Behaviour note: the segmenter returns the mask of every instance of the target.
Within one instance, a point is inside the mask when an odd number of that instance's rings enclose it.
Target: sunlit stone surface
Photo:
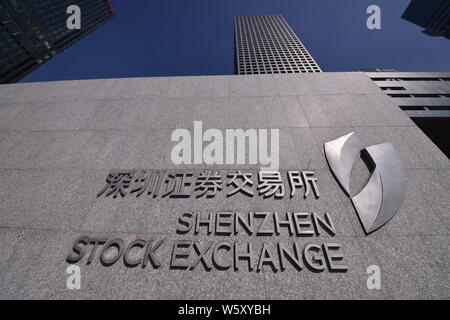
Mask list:
[[[450,162],[397,106],[364,73],[317,73],[319,74],[141,78],[72,81],[0,85],[0,298],[68,298],[251,299],[306,299],[323,298],[390,299],[419,298],[430,299],[450,297],[450,195]],[[353,131],[366,146],[390,141],[398,152],[407,172],[406,198],[399,212],[384,226],[372,234],[365,235],[350,200],[331,174],[323,153],[323,144]],[[204,128],[280,128],[280,172],[286,188],[286,195],[280,199],[258,196],[257,185],[258,165],[174,165],[170,159],[172,131],[178,128],[190,129],[196,120],[202,121]],[[97,197],[111,169],[172,170],[197,176],[202,172],[218,172],[223,178],[223,189],[214,197],[177,198],[132,194]],[[248,232],[239,220],[237,235],[227,223],[230,216],[219,216],[219,233],[215,232],[219,212],[240,213],[246,220],[252,212],[277,212],[284,221],[288,212],[304,213],[301,232],[281,223],[277,234],[271,213],[267,235]],[[125,248],[136,239],[144,240],[143,244],[127,251],[128,266],[121,255],[114,264],[107,265],[117,251],[113,248],[101,258],[105,244],[100,244],[88,263],[94,244],[80,246],[87,251],[75,264],[81,269],[81,289],[72,291],[67,288],[69,257],[78,258],[72,247],[80,237],[99,240],[119,240]],[[291,170],[314,171],[321,197],[316,199],[312,193],[305,200],[301,189],[291,198],[286,174]],[[240,193],[227,197],[226,175],[237,170],[253,175],[255,196],[250,197]],[[179,217],[186,213],[212,213],[215,220],[209,235],[207,221],[200,224],[198,233],[193,229],[185,233]],[[381,288],[369,290],[367,268],[375,264],[381,269]],[[351,175],[354,184],[363,185],[367,175],[365,168],[358,163]],[[300,255],[301,269],[286,258],[280,262],[280,247]],[[249,243],[252,247],[251,259],[238,259],[238,271],[235,267],[235,248],[244,253]],[[329,214],[336,234],[312,218],[312,211],[325,221],[325,213]],[[331,270],[328,259],[333,254],[342,254],[343,260],[330,263],[346,266],[346,271]],[[302,260],[306,247],[316,260]],[[174,250],[190,254],[187,260],[174,255]],[[179,249],[180,242],[188,245],[188,250]],[[339,250],[333,250],[328,244],[339,244]],[[202,261],[197,251],[206,251]],[[144,253],[149,255],[143,268]],[[250,271],[248,261],[254,263]]]

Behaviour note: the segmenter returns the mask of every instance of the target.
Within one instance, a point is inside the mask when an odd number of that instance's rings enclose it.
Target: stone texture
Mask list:
[[[449,211],[450,162],[398,107],[363,72],[302,74],[108,79],[0,85],[0,242],[0,276],[0,299],[178,299],[450,299]],[[391,141],[407,169],[407,194],[401,209],[384,227],[369,235],[365,234],[350,200],[333,178],[323,154],[323,143],[354,131],[366,146]],[[192,130],[194,120],[203,121],[203,131],[209,128],[280,129],[280,171],[287,191],[283,200],[262,197],[256,188],[259,165],[246,164],[240,165],[173,164],[170,157],[172,131],[177,128]],[[203,249],[209,242],[252,243],[256,259],[264,243],[275,253],[277,243],[306,245],[332,242],[340,244],[349,271],[336,273],[327,271],[316,273],[305,267],[300,271],[292,267],[274,273],[267,265],[259,272],[246,270],[242,261],[240,271],[213,269],[207,272],[200,264],[193,270],[169,270],[173,242],[178,239],[196,240]],[[111,169],[155,169],[193,171],[195,178],[200,172],[217,171],[224,177],[235,170],[252,173],[254,198],[239,194],[226,198],[226,193],[231,187],[225,185],[215,198],[176,199],[146,196],[97,197]],[[231,236],[209,236],[205,233],[181,235],[176,232],[178,218],[184,212],[222,212],[315,212],[321,216],[326,212],[330,214],[337,231],[335,236],[324,233],[317,237],[296,237],[283,233],[277,236],[250,236],[244,233]],[[92,237],[119,238],[128,243],[135,239],[166,239],[156,256],[161,257],[161,268],[127,268],[122,261],[106,268],[97,259],[88,266],[85,258],[76,264],[81,267],[82,281],[81,290],[67,290],[66,258],[77,238],[82,235]],[[304,198],[302,188],[291,199],[287,179],[287,170],[314,170],[321,196]],[[353,194],[363,187],[370,174],[361,161],[357,161],[351,175]],[[381,290],[369,290],[366,285],[368,267],[375,264],[381,269]]]

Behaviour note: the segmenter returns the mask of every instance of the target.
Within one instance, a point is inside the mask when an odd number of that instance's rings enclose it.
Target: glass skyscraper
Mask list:
[[[37,68],[48,60],[114,17],[114,10],[108,0],[6,0],[0,0],[0,83],[12,83],[16,82]],[[81,30],[68,30],[66,22],[69,15],[66,11],[70,5],[78,5],[81,10]]]
[[[235,68],[236,74],[261,74],[284,73],[300,73],[321,72],[320,68],[293,31],[281,15],[262,15],[258,16],[235,16]]]
[[[412,0],[406,9],[402,16],[402,18],[424,28],[423,32],[430,36],[441,36],[450,39],[450,0]]]

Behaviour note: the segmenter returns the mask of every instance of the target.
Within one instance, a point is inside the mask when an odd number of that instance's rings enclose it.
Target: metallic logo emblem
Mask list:
[[[350,197],[367,235],[378,229],[389,221],[396,213],[399,209],[405,197],[406,189],[406,177],[405,170],[396,151],[392,145],[388,143],[383,143],[365,148],[354,132],[348,134],[324,144],[324,150],[327,161],[335,177],[348,196]],[[359,193],[352,197],[350,194],[350,176],[353,165],[359,155],[364,159],[371,173],[371,175],[366,185]]]

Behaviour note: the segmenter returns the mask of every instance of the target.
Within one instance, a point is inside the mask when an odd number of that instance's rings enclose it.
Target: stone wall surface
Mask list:
[[[128,298],[161,299],[346,299],[450,299],[450,162],[414,123],[364,73],[318,73],[314,74],[140,78],[68,81],[4,85],[0,88],[0,299]],[[97,197],[111,169],[158,169],[200,172],[212,170],[224,174],[238,170],[252,173],[255,179],[260,168],[256,165],[174,165],[170,159],[172,130],[179,128],[192,129],[194,120],[202,120],[204,128],[280,128],[280,170],[284,176],[287,170],[310,170],[315,172],[321,194],[320,199],[298,197],[278,199],[238,195],[226,197],[227,186],[213,198],[178,199],[141,196]],[[350,200],[339,186],[330,171],[323,153],[323,144],[353,131],[367,146],[391,141],[406,168],[407,180],[406,198],[400,210],[384,227],[369,235],[365,234]],[[244,261],[239,270],[207,270],[200,264],[193,270],[177,270],[168,268],[175,239],[190,239],[206,246],[209,241],[252,242],[256,253],[265,242],[274,252],[277,241],[292,244],[335,242],[341,245],[348,272],[313,272],[306,267],[299,271],[291,267],[276,272],[266,265],[260,272],[246,270]],[[187,211],[200,212],[240,211],[245,213],[258,211],[330,213],[337,231],[335,236],[308,237],[235,235],[231,236],[183,235],[175,233],[179,215]],[[162,266],[154,270],[152,266],[129,268],[121,260],[111,266],[104,266],[96,259],[88,265],[85,257],[77,263],[81,269],[81,290],[69,290],[66,286],[68,263],[66,259],[76,239],[81,236],[123,239],[127,243],[135,239],[165,239],[156,253]],[[381,290],[369,290],[366,285],[369,265],[379,265],[381,272]],[[362,182],[367,174],[363,166],[356,166],[351,179]]]

